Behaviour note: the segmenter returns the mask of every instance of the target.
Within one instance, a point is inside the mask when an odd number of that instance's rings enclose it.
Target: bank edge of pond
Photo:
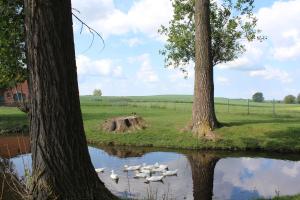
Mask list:
[[[101,146],[110,146],[115,147],[113,146],[122,147],[142,147],[157,148],[173,150],[177,149],[182,150],[194,150],[213,151],[217,151],[238,152],[248,152],[265,153],[263,152],[270,153],[285,153],[283,154],[290,153],[300,153],[300,149],[296,149],[292,148],[291,149],[279,147],[278,148],[262,147],[258,146],[254,147],[250,147],[228,146],[222,146],[224,147],[216,146],[182,146],[174,144],[175,145],[158,145],[154,143],[150,144],[146,143],[147,144],[141,143],[131,143],[129,144],[125,142],[107,141],[101,141],[93,139],[91,139],[87,137],[87,140],[88,144],[92,145]]]
[[[0,129],[0,136],[8,136],[21,135],[19,134],[25,135],[29,135],[29,129],[28,125],[19,125],[21,126],[16,126],[8,128],[4,128]]]
[[[150,144],[148,143],[142,144],[144,143],[131,143],[129,144],[125,142],[107,141],[102,141],[93,139],[89,139],[87,136],[87,140],[88,144],[92,145],[103,146],[136,147],[147,147],[154,148],[152,147],[159,148],[173,150],[177,149],[184,150],[195,150],[214,151],[218,151],[239,152],[257,152],[261,153],[266,152],[266,153],[270,152],[279,153],[300,153],[300,149],[292,147],[290,148],[286,148],[278,146],[275,148],[258,146],[252,147],[226,146],[221,147],[219,146],[182,146],[174,144],[175,145],[158,145],[154,143]],[[10,131],[10,130],[6,132],[2,131],[2,133],[0,130],[0,137],[3,136],[29,136],[27,129],[23,131],[16,131],[18,132]]]
[[[259,200],[300,200],[300,194],[296,194],[298,195],[286,196],[279,196],[272,198],[265,198],[267,199],[262,198],[256,199]]]

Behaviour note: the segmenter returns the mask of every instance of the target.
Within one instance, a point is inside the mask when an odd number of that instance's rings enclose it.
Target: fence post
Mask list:
[[[229,114],[229,97],[227,100],[227,111]]]
[[[275,110],[275,99],[273,99],[273,117],[276,115]]]
[[[248,98],[247,102],[248,104],[248,113],[247,113],[249,116],[250,112],[250,104],[249,106],[250,102]]]

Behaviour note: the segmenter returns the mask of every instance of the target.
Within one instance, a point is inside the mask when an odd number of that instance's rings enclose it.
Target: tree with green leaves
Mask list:
[[[293,95],[288,95],[284,97],[284,103],[289,104],[294,104],[296,101],[296,97]]]
[[[264,101],[264,97],[262,92],[255,92],[257,93],[253,94],[252,99],[254,102],[263,102]]]
[[[27,71],[25,61],[26,58],[25,53],[25,39],[24,16],[24,4],[23,0],[0,0],[0,57],[0,88],[15,87],[19,83],[20,83],[27,79]]]
[[[95,89],[93,92],[93,96],[102,96],[102,92],[101,89]]]
[[[186,73],[186,66],[195,62],[195,72],[194,95],[192,122],[191,129],[194,134],[199,137],[214,138],[213,130],[221,125],[215,116],[214,101],[213,67],[221,63],[225,63],[233,60],[245,52],[245,44],[256,40],[261,41],[266,38],[261,35],[261,31],[257,29],[257,19],[253,13],[254,5],[254,0],[239,0],[235,1],[229,0],[224,0],[220,2],[215,0],[173,0],[174,15],[168,27],[163,26],[158,30],[161,34],[167,36],[167,43],[160,53],[165,56],[165,64],[175,68],[179,68]]]
[[[297,103],[300,104],[300,94],[298,94],[297,99]]]

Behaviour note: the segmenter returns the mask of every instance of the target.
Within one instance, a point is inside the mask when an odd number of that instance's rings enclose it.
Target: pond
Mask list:
[[[259,197],[269,198],[278,195],[292,195],[300,193],[300,155],[292,154],[262,153],[252,152],[244,152],[196,151],[185,151],[165,149],[145,148],[111,147],[104,146],[100,147],[94,147],[90,146],[89,151],[95,168],[105,167],[104,173],[99,173],[99,178],[104,182],[106,187],[115,194],[122,197],[128,197],[138,199],[142,199],[151,196],[157,199],[186,199],[190,200],[213,199],[221,200],[230,199],[236,200],[247,199],[255,199]],[[144,163],[152,164],[157,163],[169,165],[169,170],[178,169],[178,176],[165,177],[162,182],[157,182],[145,183],[145,179],[134,179],[134,172],[123,172],[124,165],[136,165]],[[12,163],[15,170],[19,176],[24,175],[24,165],[31,166],[31,158],[30,153],[25,153],[19,149],[20,155],[15,155],[9,159]],[[117,183],[110,178],[110,171],[113,169],[120,178]],[[0,156],[5,157],[4,150],[0,148]],[[0,138],[0,147],[4,145],[1,142],[3,138]],[[26,145],[26,137],[21,139],[25,141],[23,144]],[[15,138],[16,142],[20,143],[20,139]]]

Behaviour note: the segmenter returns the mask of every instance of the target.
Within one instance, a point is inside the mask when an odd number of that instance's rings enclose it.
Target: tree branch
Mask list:
[[[92,35],[92,40],[89,46],[84,52],[85,52],[90,49],[93,44],[95,36],[95,34],[100,38],[103,44],[103,46],[101,50],[102,51],[105,47],[105,42],[102,36],[94,29],[88,25],[75,14],[74,13],[73,11],[72,14],[81,24],[81,27],[80,34],[82,33],[83,27],[86,27],[88,30]],[[80,11],[74,8],[71,9],[75,11],[79,13],[80,13]]]

